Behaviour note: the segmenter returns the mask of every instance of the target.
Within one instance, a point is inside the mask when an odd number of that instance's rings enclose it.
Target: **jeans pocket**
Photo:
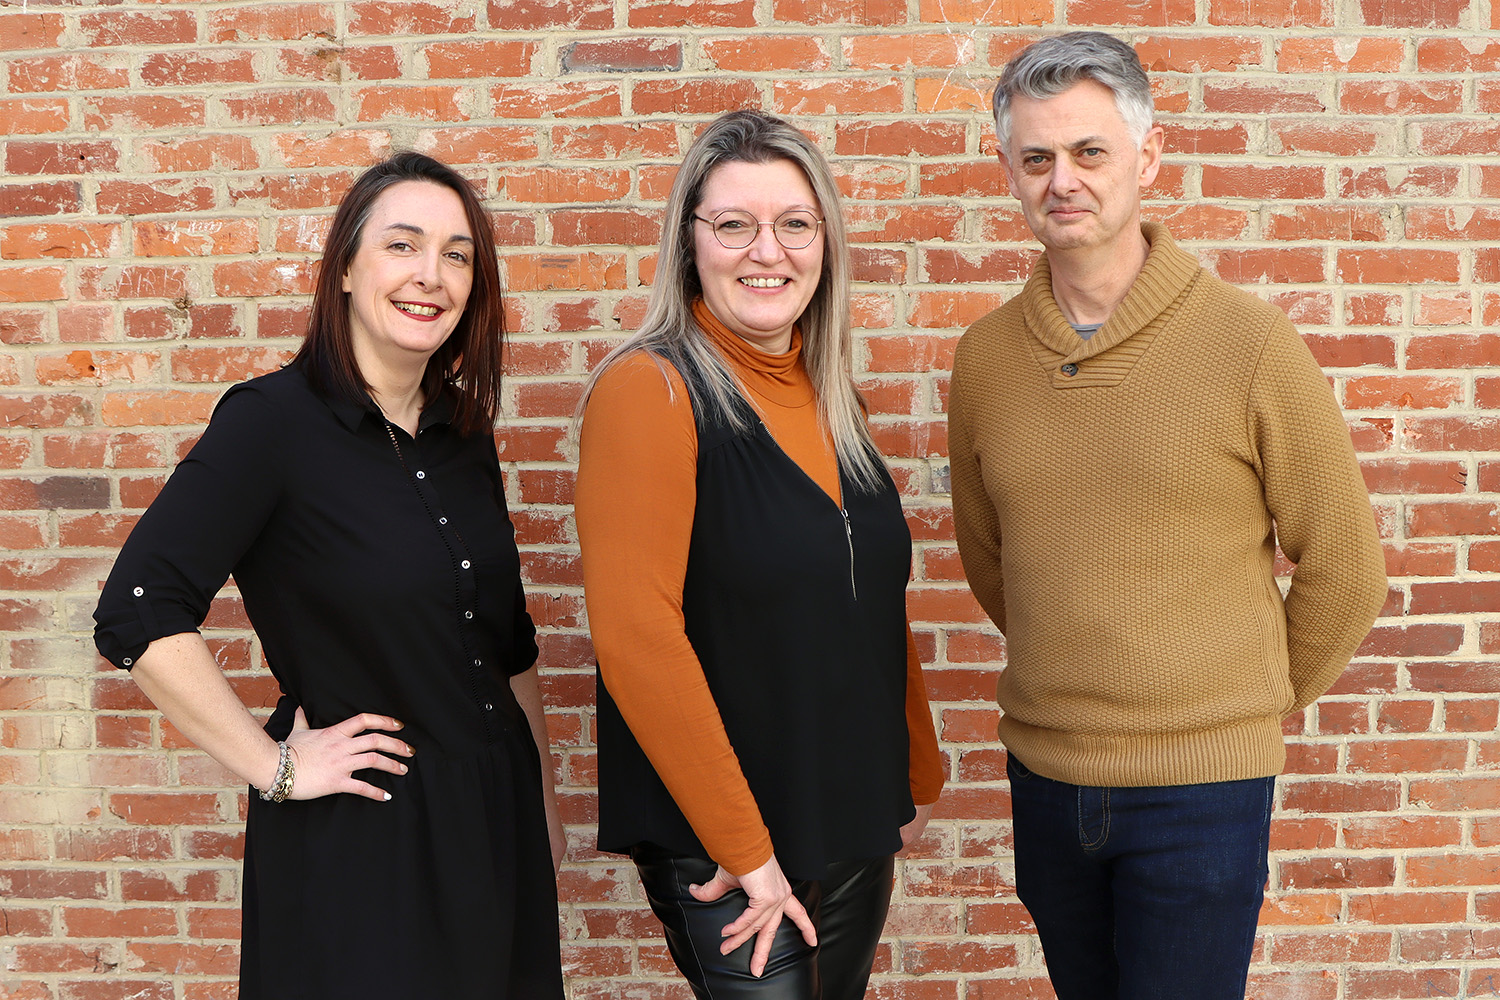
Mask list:
[[[1013,781],[1026,779],[1033,776],[1033,772],[1022,763],[1014,754],[1007,752],[1007,777]]]

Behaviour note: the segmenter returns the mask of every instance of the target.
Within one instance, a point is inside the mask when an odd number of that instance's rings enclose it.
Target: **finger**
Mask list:
[[[389,801],[392,797],[390,793],[367,782],[352,779],[342,786],[341,790],[347,793],[358,795],[378,801]]]
[[[758,931],[750,965],[751,974],[758,978],[763,975],[774,942],[774,938],[781,919],[781,914],[776,914]]]
[[[350,772],[365,769],[374,769],[396,774],[406,774],[409,769],[407,765],[383,754],[371,752],[350,757]]]
[[[350,741],[349,752],[354,753],[365,752],[373,750],[408,757],[414,755],[414,748],[402,740],[379,733],[368,733],[354,738]]]
[[[310,728],[305,715],[303,708],[299,706],[295,709],[292,731],[294,732],[306,730]]]
[[[700,902],[712,902],[717,900],[727,893],[733,887],[716,877],[704,885],[689,885],[689,893]]]
[[[361,713],[336,724],[333,728],[342,735],[349,737],[353,737],[369,730],[387,730],[392,731],[402,729],[402,724],[391,717],[372,713]]]
[[[790,919],[794,925],[800,929],[806,943],[811,947],[817,947],[817,934],[815,926],[804,906],[795,896],[789,896],[782,914]]]
[[[747,940],[768,917],[764,907],[760,907],[752,903],[733,921],[722,928],[720,937],[729,938],[736,938],[735,947]]]

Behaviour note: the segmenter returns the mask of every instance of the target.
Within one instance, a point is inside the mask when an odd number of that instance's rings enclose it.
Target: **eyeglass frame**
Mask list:
[[[747,249],[756,243],[761,227],[771,226],[774,240],[784,249],[789,250],[807,249],[816,239],[827,219],[817,217],[805,209],[790,209],[777,216],[775,220],[768,222],[761,221],[748,211],[737,209],[726,209],[717,214],[711,220],[690,212],[690,217],[711,226],[711,233],[724,249]],[[732,246],[725,243],[717,228],[717,220],[725,214],[737,214],[747,216],[755,222],[755,234],[742,246]],[[781,219],[790,214],[803,214],[813,217],[815,224],[813,234],[805,244],[796,247],[788,246],[782,239],[777,226]]]

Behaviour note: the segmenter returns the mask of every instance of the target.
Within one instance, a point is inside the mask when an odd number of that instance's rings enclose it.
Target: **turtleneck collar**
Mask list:
[[[799,328],[794,327],[789,350],[781,354],[770,354],[760,350],[733,332],[714,315],[700,297],[692,305],[693,317],[731,364],[736,373],[751,391],[780,406],[802,406],[812,401],[812,387],[801,358],[802,336]]]

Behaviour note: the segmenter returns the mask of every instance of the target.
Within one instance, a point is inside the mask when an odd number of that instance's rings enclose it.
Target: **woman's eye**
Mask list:
[[[394,241],[389,244],[389,248],[393,250],[408,251],[413,249],[410,243],[403,241]]]
[[[733,232],[744,228],[745,224],[739,220],[728,220],[718,224],[718,230],[722,232]]]
[[[785,220],[781,225],[781,228],[786,231],[793,232],[802,232],[809,228],[809,224],[805,220],[797,219]]]
[[[467,254],[459,251],[450,251],[447,255],[449,259],[457,263],[466,265],[470,262]]]

